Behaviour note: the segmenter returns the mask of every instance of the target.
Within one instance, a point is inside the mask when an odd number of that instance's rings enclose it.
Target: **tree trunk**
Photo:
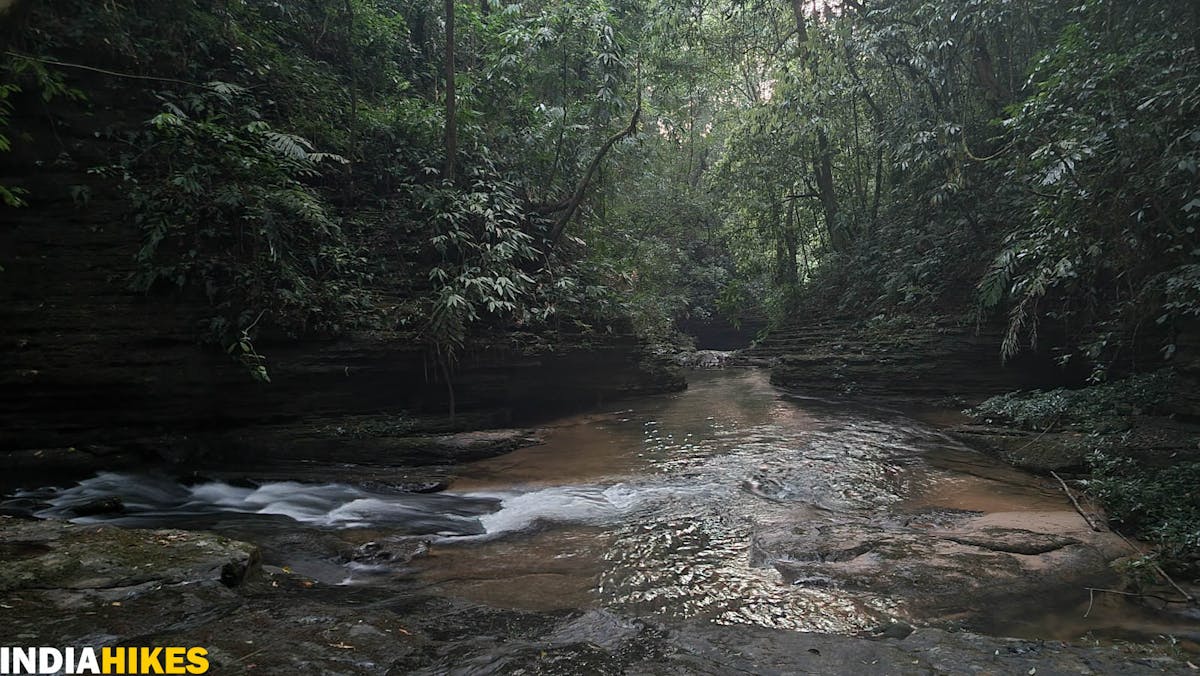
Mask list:
[[[353,162],[357,160],[358,150],[358,139],[356,134],[358,109],[357,70],[354,63],[353,41],[355,18],[352,0],[344,0],[345,33],[344,38],[344,58],[350,75],[349,83],[350,106],[347,123],[350,134],[350,147],[349,156]],[[352,202],[355,188],[354,181],[353,164],[348,162],[345,166],[346,184],[343,198],[348,204]]]
[[[798,244],[798,233],[799,227],[796,201],[792,200],[789,204],[789,214],[787,222],[787,227],[784,233],[784,243],[786,254],[786,264],[784,281],[790,291],[797,288],[799,283],[797,266]]]
[[[792,8],[797,28],[798,39],[800,48],[802,52],[802,58],[806,58],[808,50],[808,39],[806,18],[804,12],[804,0],[791,0]]]
[[[835,252],[845,251],[849,246],[849,237],[838,221],[839,208],[833,171],[832,149],[827,134],[821,128],[817,133],[817,143],[813,158],[814,179],[819,193],[831,246]],[[797,30],[800,65],[809,71],[815,87],[818,74],[816,61],[813,57],[808,32],[803,0],[792,0],[792,7]]]
[[[445,63],[446,90],[445,97],[445,160],[444,179],[453,183],[456,177],[457,129],[456,119],[455,80],[455,14],[454,0],[444,0],[446,32]]]
[[[775,258],[774,283],[776,287],[783,287],[786,283],[786,253],[784,245],[784,230],[786,226],[783,221],[783,217],[778,203],[772,201],[769,216],[769,224],[772,229]]]
[[[984,90],[985,98],[992,110],[993,114],[998,114],[1002,109],[1005,97],[995,73],[992,58],[981,35],[975,35],[972,60],[977,78]]]
[[[33,3],[29,0],[0,0],[0,46],[6,48],[21,35]]]
[[[839,209],[833,172],[832,155],[828,138],[823,130],[818,131],[817,150],[813,161],[815,178],[824,213],[826,229],[829,233],[831,246],[835,252],[844,252],[849,248],[850,240],[847,232],[838,221]]]
[[[609,138],[599,150],[578,182],[573,193],[561,206],[562,212],[551,229],[548,239],[551,245],[557,244],[565,231],[566,227],[582,203],[588,188],[601,163],[607,154],[616,143],[627,136],[636,134],[641,112],[641,94],[639,89],[636,106],[626,127]]]

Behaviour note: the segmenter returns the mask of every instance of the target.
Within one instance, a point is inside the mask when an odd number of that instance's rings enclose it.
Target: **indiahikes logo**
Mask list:
[[[66,675],[87,674],[203,674],[209,672],[207,649],[199,647],[125,647],[83,648],[25,647],[0,647],[0,675],[62,674]]]

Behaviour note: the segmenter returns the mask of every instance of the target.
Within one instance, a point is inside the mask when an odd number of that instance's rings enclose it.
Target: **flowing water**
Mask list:
[[[534,611],[605,608],[627,615],[846,633],[871,629],[898,617],[916,623],[940,619],[921,616],[894,594],[816,575],[786,577],[775,564],[781,555],[760,551],[763,533],[787,533],[798,528],[895,528],[914,533],[944,517],[1001,515],[1009,522],[1044,518],[1077,519],[1056,486],[997,462],[900,413],[791,399],[769,385],[760,371],[731,370],[695,374],[687,392],[638,399],[612,411],[566,418],[543,430],[543,444],[457,468],[449,490],[434,494],[405,493],[389,486],[389,469],[375,468],[373,481],[338,482],[338,467],[329,467],[329,483],[226,481],[179,482],[165,477],[103,474],[70,488],[25,492],[19,499],[43,516],[137,527],[211,528],[261,545],[267,565],[283,567],[351,595],[420,590],[503,607]],[[1088,620],[1081,620],[1082,587],[1074,598],[1025,612],[1020,621],[978,629],[1051,638],[1075,638],[1092,629],[1127,635],[1131,625],[1154,628],[1130,606],[1099,602]],[[125,508],[119,513],[74,517],[81,507],[117,495]],[[1013,597],[1008,604],[1032,608],[1031,599]]]

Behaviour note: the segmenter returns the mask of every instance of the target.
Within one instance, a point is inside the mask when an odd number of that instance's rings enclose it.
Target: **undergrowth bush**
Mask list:
[[[201,292],[214,309],[207,337],[254,363],[250,373],[265,381],[267,375],[248,338],[249,327],[262,319],[289,334],[336,334],[359,312],[367,312],[372,304],[363,286],[368,277],[365,255],[343,234],[338,220],[310,181],[318,177],[324,166],[345,161],[340,156],[316,152],[305,138],[276,130],[259,116],[250,97],[240,88],[218,82],[203,90],[181,96],[161,94],[163,110],[141,128],[118,139],[129,149],[111,165],[97,168],[94,172],[121,179],[143,239],[131,285],[142,293],[165,288]]]
[[[1158,556],[1164,566],[1181,570],[1200,571],[1200,493],[1196,489],[1200,484],[1200,462],[1177,462],[1165,467],[1149,467],[1132,459],[1107,450],[1093,452],[1089,459],[1093,475],[1086,483],[1089,492],[1104,504],[1110,520],[1132,535],[1159,546]]]
[[[1117,423],[1131,416],[1154,411],[1167,395],[1172,374],[1168,369],[1154,373],[1137,375],[1118,381],[1077,389],[1062,388],[1045,391],[1018,391],[990,398],[967,412],[971,416],[989,423],[1009,424],[1020,428],[1041,431],[1052,427],[1084,428],[1090,431]]]

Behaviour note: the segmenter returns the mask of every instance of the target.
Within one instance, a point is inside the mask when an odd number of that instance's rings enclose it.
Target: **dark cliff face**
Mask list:
[[[449,391],[426,352],[404,332],[362,332],[324,340],[259,339],[255,347],[267,357],[272,383],[258,383],[220,349],[198,345],[202,322],[214,313],[202,297],[175,294],[147,296],[131,290],[127,280],[134,269],[141,236],[127,221],[121,193],[85,172],[98,158],[57,159],[47,150],[42,156],[16,154],[1,158],[0,182],[28,190],[28,207],[0,211],[0,421],[0,462],[6,471],[85,471],[165,458],[182,462],[231,451],[272,453],[271,439],[310,440],[309,453],[332,456],[368,438],[396,439],[426,433],[513,425],[623,396],[684,388],[682,373],[655,357],[633,333],[547,337],[536,341],[505,335],[470,346],[451,374],[458,415],[448,418]],[[88,125],[60,121],[57,132],[65,148],[82,147]],[[397,462],[420,463],[425,459],[418,444],[383,444]],[[339,418],[369,416],[370,424],[359,421],[352,436]],[[252,438],[252,448],[237,443]]]
[[[932,402],[957,397],[967,401],[1018,389],[1082,383],[1082,374],[1060,368],[1048,355],[1024,354],[1005,364],[999,359],[1000,331],[997,327],[964,326],[951,318],[933,317],[924,322],[871,325],[849,320],[816,320],[808,324],[799,321],[777,329],[745,354],[748,359],[772,363],[772,382],[806,395],[821,397],[853,396],[862,398]]]
[[[228,355],[197,345],[198,323],[209,310],[202,301],[146,297],[129,290],[124,280],[132,268],[138,239],[107,207],[94,204],[84,211],[60,201],[32,203],[29,208],[8,213],[0,233],[5,269],[0,284],[0,450],[9,469],[32,463],[86,468],[165,454],[183,458],[223,445],[223,437],[260,425],[286,426],[361,414],[396,419],[390,435],[414,434],[433,427],[448,430],[510,425],[625,395],[683,388],[682,374],[650,356],[639,339],[627,333],[522,347],[503,335],[498,346],[478,345],[463,357],[451,375],[458,412],[453,421],[447,419],[449,391],[424,350],[403,333],[365,332],[328,340],[263,342],[256,347],[268,357],[272,383],[256,383]]]
[[[427,353],[405,333],[364,332],[327,340],[263,342],[256,347],[268,357],[272,383],[257,383],[224,353],[197,345],[197,325],[207,310],[203,302],[145,297],[128,290],[124,281],[133,264],[136,238],[118,219],[97,224],[95,211],[79,211],[62,202],[33,205],[0,227],[0,250],[6,251],[0,307],[0,452],[9,470],[31,465],[88,468],[163,456],[183,461],[228,445],[228,440],[266,424],[281,432],[298,425],[310,436],[341,438],[340,416],[373,416],[370,436],[400,437],[420,433],[513,425],[623,396],[680,389],[685,385],[681,373],[649,355],[645,345],[631,334],[578,338],[563,337],[530,347],[502,335],[495,346],[479,344],[465,354],[451,374],[457,412],[448,419],[449,390]],[[421,454],[410,449],[403,461],[421,462]],[[329,454],[337,455],[337,444],[328,445]]]

